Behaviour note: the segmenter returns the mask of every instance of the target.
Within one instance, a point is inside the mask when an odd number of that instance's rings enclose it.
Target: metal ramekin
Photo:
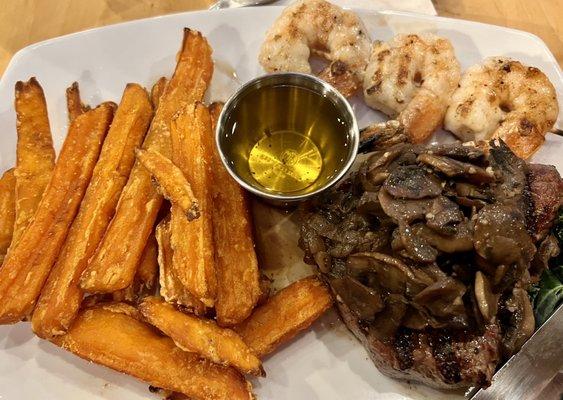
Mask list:
[[[345,175],[352,165],[356,157],[359,143],[359,131],[356,119],[350,103],[332,86],[320,79],[311,75],[296,73],[277,73],[262,76],[251,80],[245,84],[235,93],[226,102],[220,115],[216,130],[216,143],[222,162],[232,177],[245,189],[258,196],[282,204],[300,201],[315,195],[333,186]],[[264,188],[256,182],[251,182],[242,178],[235,169],[232,162],[228,158],[224,149],[226,142],[225,135],[228,135],[234,121],[230,121],[231,112],[248,96],[267,87],[285,85],[302,87],[318,95],[328,98],[338,110],[342,113],[341,117],[347,121],[347,128],[341,133],[347,137],[346,144],[348,149],[347,156],[337,172],[332,177],[314,191],[302,194],[298,194],[271,192]]]

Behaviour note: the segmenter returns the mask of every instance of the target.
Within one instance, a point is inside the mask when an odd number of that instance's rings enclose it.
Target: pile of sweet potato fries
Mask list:
[[[139,378],[156,387],[194,399],[253,399],[251,385],[243,375],[265,376],[261,359],[307,327],[333,304],[327,289],[314,276],[295,282],[270,297],[265,278],[261,274],[254,247],[252,227],[246,195],[222,166],[212,135],[222,106],[217,103],[207,106],[202,101],[213,74],[212,49],[200,33],[186,28],[175,71],[170,79],[160,78],[149,93],[138,84],[127,84],[119,105],[107,101],[93,108],[82,103],[76,82],[67,91],[69,130],[56,162],[43,90],[35,78],[15,85],[15,109],[17,116],[17,166],[3,174],[0,183],[0,324],[10,324],[29,319],[35,334],[79,356]]]

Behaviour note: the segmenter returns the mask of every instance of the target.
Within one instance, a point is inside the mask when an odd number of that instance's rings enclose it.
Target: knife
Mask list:
[[[485,389],[475,389],[467,396],[472,400],[527,400],[538,399],[541,392],[547,386],[563,367],[563,304],[553,314],[532,336],[514,356],[500,369],[494,375],[491,386]]]

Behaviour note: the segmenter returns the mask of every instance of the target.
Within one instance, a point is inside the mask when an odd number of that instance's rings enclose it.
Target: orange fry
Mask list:
[[[154,108],[157,109],[161,98],[163,93],[164,93],[166,85],[167,85],[168,81],[166,77],[162,77],[157,80],[157,81],[153,86],[150,93],[151,97],[151,101],[153,105]]]
[[[169,304],[155,297],[146,297],[139,306],[139,310],[148,322],[173,339],[177,346],[188,352],[195,353],[215,363],[227,366],[231,366],[246,374],[264,375],[260,360],[254,355],[238,334],[229,329],[219,327],[213,321],[182,313]]]
[[[141,298],[154,292],[158,277],[158,252],[156,239],[154,234],[151,234],[143,252],[133,283],[125,289],[112,293],[113,301],[126,301],[132,303],[138,302]]]
[[[180,305],[197,315],[204,315],[206,311],[206,306],[194,297],[191,294],[181,283],[176,276],[172,266],[173,251],[170,241],[170,223],[169,218],[160,222],[156,229],[156,237],[158,244],[158,256],[160,287],[160,293],[166,301]]]
[[[168,200],[182,209],[187,217],[190,221],[199,217],[200,213],[198,203],[192,191],[191,186],[182,172],[170,159],[153,150],[137,150],[136,155],[141,164],[148,170],[155,180],[162,195]]]
[[[63,244],[87,187],[100,152],[104,138],[107,132],[113,116],[113,105],[104,103],[96,108],[76,118],[71,125],[51,178],[32,221],[15,247],[11,248],[0,270],[0,323],[15,323],[30,314]]]
[[[136,377],[158,387],[182,393],[194,400],[252,400],[251,386],[236,370],[211,363],[201,359],[195,354],[186,352],[177,347],[170,338],[163,336],[148,325],[138,319],[136,310],[132,307],[124,304],[95,306],[81,312],[67,334],[54,338],[54,343],[84,359],[100,364]]]
[[[15,106],[17,117],[17,157],[15,173],[16,181],[16,216],[11,247],[15,246],[25,231],[34,215],[46,187],[51,177],[55,161],[55,157],[48,116],[46,103],[43,91],[35,77],[26,82],[18,81],[15,86]]]
[[[12,239],[15,217],[15,182],[14,169],[12,168],[4,173],[0,179],[0,257],[3,259],[11,243]]]
[[[211,161],[213,142],[210,115],[206,107],[202,103],[197,103],[186,106],[171,124],[172,159],[189,181],[200,206],[201,214],[197,220],[189,221],[184,212],[179,206],[172,204],[171,213],[171,242],[173,250],[173,268],[177,277],[190,293],[210,308],[214,305],[216,292],[216,284],[212,219],[212,180]]]
[[[257,308],[251,316],[235,329],[257,356],[261,357],[270,353],[282,344],[287,342],[298,333],[308,327],[327,310],[332,306],[332,299],[326,287],[316,277],[307,277],[292,284],[278,292],[263,305]]]
[[[111,292],[125,288],[132,283],[143,249],[153,227],[162,202],[162,197],[152,185],[150,174],[138,161],[134,166],[120,199],[114,216],[95,254],[91,260],[81,279],[81,287],[88,292]],[[213,70],[213,63],[211,57],[211,49],[206,40],[199,32],[185,29],[183,42],[175,72],[163,94],[143,146],[144,149],[151,149],[159,152],[165,156],[170,156],[170,123],[173,117],[184,105],[202,99],[210,81]]]
[[[47,338],[65,333],[77,314],[84,294],[78,285],[79,278],[86,267],[89,258],[93,255],[111,220],[122,190],[125,185],[135,159],[134,150],[142,141],[152,117],[152,107],[147,93],[144,88],[136,84],[128,84],[125,90],[103,146],[89,185],[77,215],[71,227],[58,259],[43,289],[32,319],[33,330],[40,337]]]
[[[82,103],[78,82],[73,82],[71,86],[66,89],[66,94],[68,117],[70,123],[78,116],[91,109],[87,104]]]
[[[247,200],[244,190],[229,174],[221,162],[216,146],[213,145],[212,169],[213,173],[213,213],[212,211],[217,277],[217,297],[215,305],[218,324],[222,326],[232,326],[242,322],[249,316],[256,305],[261,294],[260,285],[258,263],[254,247],[252,222]],[[215,103],[210,106],[213,122],[213,132],[223,105]]]

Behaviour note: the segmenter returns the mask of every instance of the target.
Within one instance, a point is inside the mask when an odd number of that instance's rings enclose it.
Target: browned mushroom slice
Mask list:
[[[414,274],[414,271],[401,261],[393,257],[380,253],[367,252],[363,253],[357,253],[349,256],[346,265],[348,273],[355,277],[367,274],[371,274],[375,277],[374,281],[382,288],[391,293],[401,294],[406,293],[417,293],[425,287],[432,283],[432,279],[422,272]]]
[[[423,236],[415,234],[409,226],[405,224],[400,224],[399,229],[401,240],[404,248],[415,261],[426,263],[431,263],[435,262],[439,252],[433,247],[429,243]]]
[[[423,224],[419,223],[412,226],[413,234],[418,235],[426,240],[431,245],[440,251],[451,253],[462,252],[472,250],[474,245],[472,233],[468,223],[461,223],[457,225],[455,234],[450,236],[443,235],[431,229]]]
[[[531,238],[527,232],[521,215],[518,209],[514,207],[498,204],[492,204],[484,207],[477,213],[474,224],[474,246],[477,253],[482,257],[495,264],[512,264],[521,259],[530,261],[535,253],[535,247]]]
[[[528,167],[526,162],[515,155],[502,140],[496,139],[489,142],[490,146],[490,156],[489,158],[491,166],[498,176],[498,183],[492,187],[493,193],[496,201],[506,204],[514,204],[523,211],[525,210],[524,192],[528,183],[526,175],[528,171]]]
[[[428,319],[423,313],[416,308],[412,307],[408,307],[408,308],[402,321],[401,325],[407,328],[416,330],[420,330],[424,329],[430,325]]]
[[[485,158],[485,155],[483,150],[478,147],[458,142],[428,146],[427,153],[442,156],[446,156],[460,161],[479,162],[483,162]]]
[[[475,296],[478,308],[485,321],[490,322],[496,316],[498,308],[498,296],[493,293],[488,279],[481,271],[477,271],[475,277],[475,282],[474,286]]]
[[[507,357],[517,352],[526,341],[534,333],[535,323],[532,306],[528,294],[524,289],[518,288],[514,288],[511,297],[505,302],[505,312],[509,313],[509,324],[504,334],[502,342],[504,352]]]
[[[389,175],[388,166],[393,160],[401,155],[405,146],[403,145],[396,145],[384,151],[379,151],[370,156],[366,162],[360,167],[359,174],[360,181],[365,191],[376,191]]]
[[[397,223],[400,221],[409,224],[414,221],[422,219],[429,211],[432,205],[433,199],[407,200],[393,198],[385,189],[381,189],[378,194],[378,197],[382,210]]]
[[[433,201],[431,209],[426,215],[427,226],[438,232],[445,235],[454,235],[457,231],[458,224],[464,220],[464,216],[458,205],[442,195]]]
[[[331,280],[331,287],[337,296],[337,300],[346,304],[351,311],[358,318],[363,321],[372,321],[376,314],[383,310],[385,305],[379,293],[373,289],[368,287],[351,277],[344,277]]]
[[[396,333],[406,312],[407,306],[406,301],[402,295],[389,294],[386,299],[384,310],[377,314],[373,322],[369,327],[369,333],[384,343],[389,343],[393,340]]]
[[[413,299],[414,303],[424,306],[432,314],[439,317],[444,317],[457,316],[466,318],[465,307],[462,298],[466,290],[465,285],[453,278],[448,277],[433,284],[427,287],[417,294]]]
[[[407,137],[404,131],[404,127],[398,120],[390,120],[385,122],[372,124],[360,130],[360,142],[358,151],[361,153],[365,153],[376,149],[385,148],[400,143],[407,142]]]
[[[455,182],[454,188],[458,196],[465,197],[487,201],[491,200],[490,194],[486,193],[485,190],[466,182]]]
[[[365,191],[361,196],[358,202],[356,209],[359,212],[364,214],[385,215],[380,205],[377,192],[369,191]]]
[[[494,174],[478,166],[471,164],[455,160],[451,158],[442,156],[438,156],[431,154],[420,154],[417,159],[418,161],[423,163],[442,173],[448,177],[463,177],[471,182],[478,183],[489,183],[495,180]]]
[[[399,166],[393,170],[383,184],[383,188],[391,195],[396,198],[407,199],[418,199],[438,196],[442,191],[441,181],[434,175],[415,165],[409,165],[407,166]]]

